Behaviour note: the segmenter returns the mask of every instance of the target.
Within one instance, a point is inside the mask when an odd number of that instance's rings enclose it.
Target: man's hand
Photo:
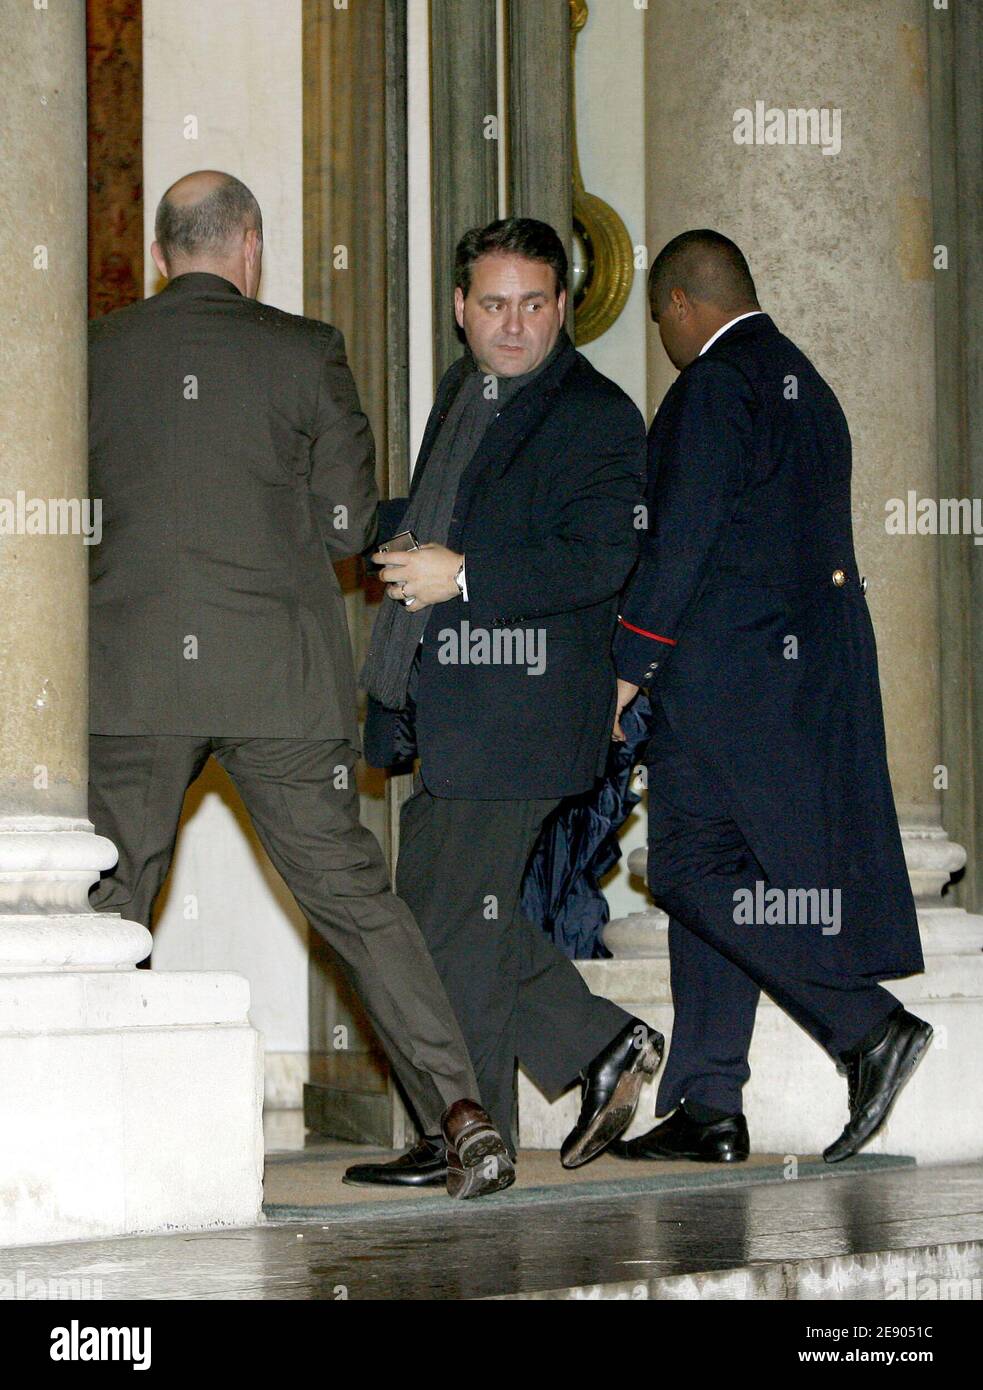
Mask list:
[[[456,597],[459,593],[456,577],[464,557],[442,545],[428,543],[413,551],[375,552],[371,557],[374,563],[382,565],[381,578],[385,582],[388,596],[396,601],[405,602],[410,611],[417,612],[434,603],[442,602]]]
[[[638,694],[640,686],[618,678],[617,683],[617,702],[612,739],[619,742],[626,742],[626,737],[621,727],[620,721],[622,713]]]

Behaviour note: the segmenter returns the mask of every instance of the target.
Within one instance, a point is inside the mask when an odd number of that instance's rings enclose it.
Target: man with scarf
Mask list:
[[[415,914],[468,1043],[483,1103],[502,1135],[511,1133],[517,1059],[550,1098],[581,1079],[583,1108],[560,1153],[567,1168],[589,1161],[625,1128],[634,1113],[644,1078],[658,1069],[663,1038],[612,1003],[591,994],[576,969],[518,909],[524,868],[545,818],[562,798],[588,790],[605,766],[616,693],[610,650],[619,593],[636,558],[635,514],[644,474],[645,425],[625,393],[576,352],[564,329],[567,260],[554,228],[533,219],[512,217],[466,233],[456,251],[455,313],[468,350],[444,375],[424,438],[408,502],[382,504],[379,536],[408,530],[420,548],[374,553],[388,590],[361,678],[370,695],[365,757],[386,768],[420,754],[416,792],[403,807],[396,889]],[[432,1133],[394,1162],[358,1165],[346,1174],[349,1182],[418,1185],[442,1182],[446,1159],[441,1136]]]

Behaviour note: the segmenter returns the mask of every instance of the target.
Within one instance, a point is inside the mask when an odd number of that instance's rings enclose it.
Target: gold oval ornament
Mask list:
[[[629,295],[634,277],[634,250],[626,228],[618,213],[600,197],[586,191],[580,169],[576,130],[575,85],[575,59],[577,35],[586,23],[588,12],[586,0],[569,0],[571,23],[571,83],[573,194],[574,270],[573,282],[575,339],[578,344],[585,344],[599,337],[612,326],[622,311]]]

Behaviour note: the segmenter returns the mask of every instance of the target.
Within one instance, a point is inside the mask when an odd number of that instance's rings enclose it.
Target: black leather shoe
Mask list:
[[[681,1105],[670,1117],[647,1133],[625,1142],[619,1141],[611,1145],[610,1152],[621,1158],[641,1160],[661,1160],[684,1159],[700,1162],[731,1163],[747,1160],[750,1150],[747,1122],[743,1114],[731,1115],[710,1123],[700,1123],[687,1114]]]
[[[343,1182],[350,1185],[404,1186],[411,1187],[446,1186],[448,1171],[446,1146],[443,1140],[424,1137],[398,1158],[383,1162],[358,1164],[348,1168],[343,1177]]]
[[[561,1150],[561,1163],[566,1168],[575,1168],[593,1159],[625,1129],[633,1117],[644,1080],[656,1073],[661,1062],[664,1045],[663,1036],[638,1019],[633,1019],[589,1065],[583,1073],[581,1111],[577,1123],[564,1140]]]
[[[826,1162],[834,1163],[853,1156],[870,1140],[886,1120],[898,1095],[924,1056],[934,1032],[929,1024],[899,1007],[891,1018],[886,1034],[876,1045],[845,1060],[847,1073],[850,1119],[838,1139],[825,1150],[823,1156]]]

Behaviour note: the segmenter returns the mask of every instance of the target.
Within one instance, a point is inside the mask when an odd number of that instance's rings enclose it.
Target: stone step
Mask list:
[[[310,1150],[269,1155],[267,1195],[303,1199],[297,1215],[281,1220],[285,1200],[264,1226],[94,1240],[0,1251],[0,1299],[23,1297],[98,1299],[480,1300],[505,1298],[714,1300],[900,1299],[926,1302],[925,1309],[899,1308],[904,1324],[936,1321],[939,1300],[980,1300],[983,1275],[983,1164],[921,1168],[902,1160],[864,1157],[812,1177],[808,1159],[795,1177],[762,1161],[725,1169],[694,1165],[652,1180],[597,1181],[603,1157],[583,1175],[562,1175],[555,1154],[538,1156],[543,1170],[558,1178],[544,1197],[536,1156],[521,1155],[519,1187],[476,1202],[454,1202],[439,1193],[407,1195],[383,1204],[370,1189],[345,1189],[353,1199],[341,1210],[337,1191],[339,1170],[358,1155],[334,1145],[328,1157]],[[843,1308],[843,1323],[873,1322],[873,1315]]]
[[[983,1239],[947,1244],[931,1244],[899,1251],[888,1250],[818,1259],[793,1259],[690,1274],[662,1276],[651,1279],[627,1279],[541,1291],[494,1295],[489,1301],[563,1300],[612,1301],[775,1300],[983,1301]]]
[[[865,1151],[870,1154],[897,1152],[910,1154],[921,1163],[955,1162],[983,1157],[983,1088],[968,1083],[983,1045],[983,918],[954,908],[937,907],[918,910],[926,965],[925,973],[888,984],[905,1005],[929,1021],[935,1030],[932,1046],[896,1104],[887,1123]],[[847,1119],[847,1085],[829,1056],[765,996],[761,996],[750,1053],[751,1076],[743,1094],[753,1151],[793,1155],[820,1152],[838,1135]],[[663,1033],[670,1047],[673,1022],[665,914],[654,912],[630,915],[610,924],[604,938],[618,954],[613,960],[576,962],[591,991],[610,998]],[[520,1070],[519,1097],[520,1142],[525,1148],[557,1148],[576,1120],[580,1097],[574,1089],[551,1104]],[[656,1084],[644,1088],[637,1115],[625,1136],[635,1137],[655,1124]]]

